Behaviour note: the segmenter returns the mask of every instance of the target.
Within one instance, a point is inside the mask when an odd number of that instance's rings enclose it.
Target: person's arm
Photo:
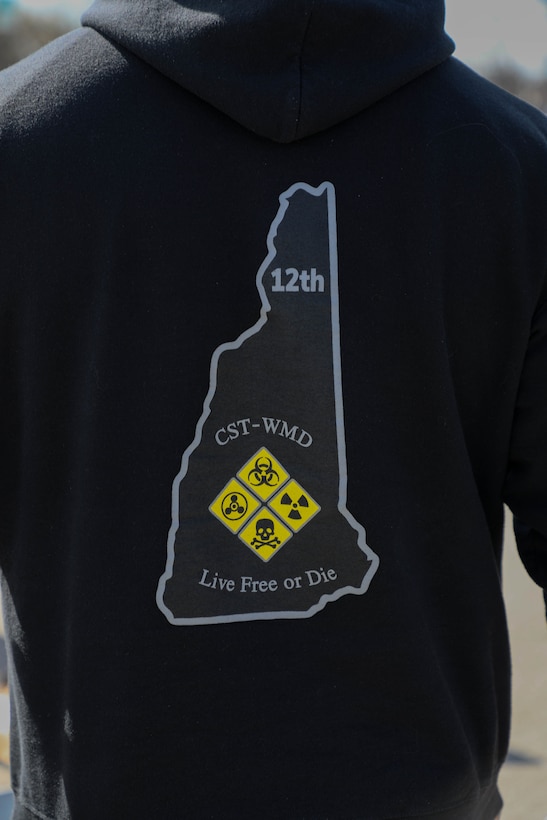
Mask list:
[[[521,379],[514,419],[512,438],[505,490],[505,501],[513,512],[515,533],[520,556],[530,576],[543,589],[547,608],[547,297],[544,293],[533,318],[528,348]]]

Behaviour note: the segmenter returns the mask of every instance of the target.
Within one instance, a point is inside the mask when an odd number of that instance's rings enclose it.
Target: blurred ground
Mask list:
[[[545,619],[542,595],[538,587],[529,579],[519,559],[508,519],[504,565],[504,587],[511,637],[513,661],[513,725],[510,755],[502,773],[500,786],[505,803],[503,820],[547,820],[547,625]]]
[[[547,820],[547,632],[541,591],[528,577],[519,560],[508,517],[504,565],[504,586],[512,644],[513,662],[513,728],[510,754],[502,773],[500,785],[505,804],[502,820]],[[7,694],[0,690],[0,793],[9,786],[9,770],[7,756],[8,713]],[[2,653],[2,640],[0,636],[0,660]],[[4,632],[0,621],[0,635]]]

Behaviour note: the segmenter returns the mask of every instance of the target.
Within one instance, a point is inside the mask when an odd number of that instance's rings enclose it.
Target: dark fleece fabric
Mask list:
[[[521,559],[537,585],[547,588],[547,127],[543,115],[489,84],[452,57],[441,0],[191,0],[97,0],[77,30],[0,75],[0,549],[12,703],[12,765],[16,820],[217,819],[318,820],[494,820],[502,805],[496,778],[509,746],[510,660],[500,576],[504,502],[514,511]],[[322,493],[333,466],[310,461],[314,448],[293,425],[315,435],[332,392],[335,397],[341,515],[369,544],[370,584],[327,592],[341,572]],[[254,498],[270,515],[269,487],[282,468],[300,483],[295,515],[318,513],[302,527],[287,515],[279,555],[254,546],[220,501],[224,490],[235,516]],[[168,614],[161,598],[162,580],[193,555],[196,591],[213,601],[261,599],[256,609],[190,624]],[[326,597],[305,616],[274,609],[274,586],[308,541],[333,562],[309,561],[309,584],[323,585]],[[286,420],[285,434],[262,436],[223,376],[223,361],[232,366],[236,385],[251,371],[244,401],[263,400],[261,415]],[[222,408],[239,407],[220,424],[214,459],[198,445],[187,469],[201,469],[204,483],[179,484],[193,441],[208,448],[207,405],[220,361],[210,418]],[[334,319],[326,337],[336,383],[304,366],[322,315]],[[254,362],[248,331],[260,317],[284,356]],[[262,494],[226,483],[253,453]],[[299,259],[294,307],[284,277],[291,264],[278,261],[287,247]],[[173,553],[174,521],[191,533],[189,543]],[[200,517],[185,514],[184,493],[204,506]],[[200,557],[213,547],[228,575]],[[263,282],[279,286],[288,314],[275,301]],[[312,201],[326,207],[316,222],[308,222]],[[281,223],[280,195],[293,191]],[[215,525],[214,543],[205,542],[202,528]],[[291,417],[297,405],[313,424]],[[232,452],[233,473],[220,467]],[[181,594],[176,606],[195,606]]]

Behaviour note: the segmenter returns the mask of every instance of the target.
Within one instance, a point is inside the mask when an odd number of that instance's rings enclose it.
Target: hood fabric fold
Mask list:
[[[281,142],[291,142],[323,130],[354,115],[447,59],[455,47],[444,31],[444,0],[251,0],[189,0],[184,4],[175,0],[148,0],[145,4],[134,0],[96,0],[83,17],[81,22],[132,52],[157,70],[257,134]]]

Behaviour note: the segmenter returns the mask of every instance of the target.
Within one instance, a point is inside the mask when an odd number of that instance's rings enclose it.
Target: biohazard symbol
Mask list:
[[[238,532],[245,522],[257,509],[261,503],[244,487],[237,481],[233,478],[219,494],[209,508],[212,513],[229,529],[234,533]]]
[[[289,477],[289,475],[278,460],[265,448],[261,448],[242,468],[237,474],[238,478],[257,495],[264,501],[271,497],[279,488],[283,486]]]
[[[265,562],[269,561],[292,536],[291,531],[271,513],[269,509],[263,507],[256,515],[242,530],[239,534],[239,539]]]
[[[308,493],[295,481],[291,480],[268,504],[291,528],[295,532],[301,528],[319,512],[320,507]]]
[[[248,482],[254,487],[258,487],[262,485],[266,485],[269,487],[277,487],[280,481],[279,474],[274,470],[272,460],[267,457],[263,457],[256,460],[253,470],[250,471],[248,475]]]

